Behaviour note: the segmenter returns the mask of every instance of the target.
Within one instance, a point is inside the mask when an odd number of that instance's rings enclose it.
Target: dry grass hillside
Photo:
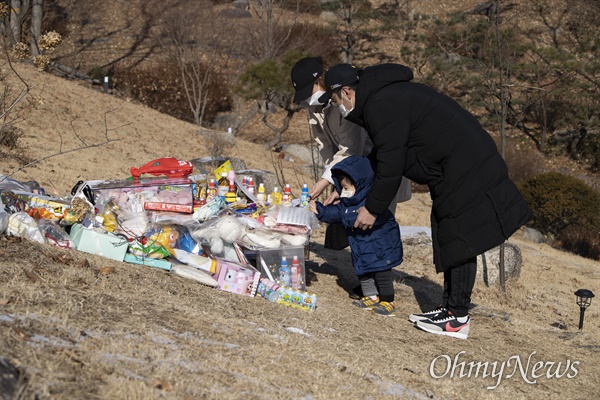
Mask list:
[[[413,328],[406,315],[439,304],[442,280],[433,270],[430,245],[417,242],[405,242],[405,262],[396,269],[397,317],[381,318],[351,306],[346,291],[356,283],[348,251],[324,250],[322,229],[311,235],[311,258],[307,265],[314,275],[309,290],[318,296],[318,310],[308,312],[216,290],[153,268],[122,263],[73,251],[69,252],[10,237],[0,237],[0,356],[22,372],[21,398],[32,399],[200,399],[260,399],[525,398],[595,398],[600,380],[600,306],[595,301],[587,311],[583,332],[577,330],[579,312],[573,292],[583,287],[600,292],[599,263],[524,240],[520,231],[510,240],[523,251],[522,277],[509,282],[506,293],[478,282],[474,291],[471,334],[467,341],[431,335]],[[29,66],[17,65],[19,73],[32,88],[15,124],[24,131],[20,155],[35,161],[63,152],[15,173],[12,177],[21,181],[36,180],[49,192],[64,196],[78,180],[124,178],[131,166],[139,166],[154,158],[168,156],[189,159],[210,155],[210,139],[197,133],[197,127],[73,82],[37,72]],[[401,226],[427,226],[430,201],[427,194],[415,194],[412,200],[399,206],[396,214]],[[240,139],[225,155],[244,159],[249,168],[272,169],[271,155],[263,147]],[[7,175],[19,167],[17,162],[5,157],[0,160],[0,173]],[[488,371],[468,371],[470,362],[488,363]],[[8,385],[12,379],[4,365],[0,384]],[[299,170],[297,165],[283,164],[291,175]],[[71,149],[95,145],[99,146],[67,153]],[[455,369],[446,361],[457,359]]]

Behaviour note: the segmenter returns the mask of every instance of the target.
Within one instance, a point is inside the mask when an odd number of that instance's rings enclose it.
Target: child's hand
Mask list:
[[[314,200],[310,200],[309,207],[312,212],[316,214],[318,214],[317,206],[316,205],[316,201]]]

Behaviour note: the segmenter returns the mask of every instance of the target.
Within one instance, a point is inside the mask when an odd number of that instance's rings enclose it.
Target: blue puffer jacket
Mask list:
[[[378,215],[373,228],[365,231],[353,228],[358,214],[357,210],[365,204],[366,197],[370,191],[374,177],[374,168],[368,158],[363,156],[351,156],[332,166],[333,181],[337,192],[341,193],[341,186],[336,174],[336,170],[342,171],[355,182],[355,194],[349,198],[341,198],[340,202],[336,204],[325,206],[320,202],[316,202],[318,213],[317,218],[321,221],[327,223],[342,223],[345,227],[352,254],[352,258],[356,274],[358,275],[390,269],[400,264],[403,260],[403,252],[399,227],[393,214],[388,210]]]

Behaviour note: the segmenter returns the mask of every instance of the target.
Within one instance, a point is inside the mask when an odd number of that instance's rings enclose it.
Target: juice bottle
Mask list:
[[[294,289],[299,290],[301,286],[302,282],[301,271],[301,267],[299,261],[298,256],[293,256],[292,265],[290,269],[290,277],[291,287]]]
[[[227,178],[229,182],[229,185],[235,185],[235,179],[236,175],[234,170],[229,170],[227,174]]]
[[[282,205],[287,206],[291,206],[292,197],[290,185],[286,183],[282,197]]]
[[[235,203],[237,199],[236,192],[235,184],[231,184],[229,187],[228,191],[224,196],[226,204],[230,204]]]
[[[218,188],[217,186],[218,191],[218,195],[224,198],[226,194],[229,190],[229,181],[227,178],[227,172],[221,172],[221,177],[218,182]]]
[[[266,197],[264,185],[263,183],[260,183],[258,189],[257,197],[257,201],[258,205],[264,205],[266,201]]]
[[[269,196],[268,200],[269,204],[273,205],[278,204],[276,205],[282,204],[282,194],[279,192],[277,187],[274,187],[273,191]]]
[[[255,189],[254,182],[252,177],[249,177],[247,181],[247,190],[252,194],[256,193],[255,192]]]
[[[209,182],[207,193],[207,201],[210,200],[211,200],[218,196],[218,192],[215,180],[211,178]]]

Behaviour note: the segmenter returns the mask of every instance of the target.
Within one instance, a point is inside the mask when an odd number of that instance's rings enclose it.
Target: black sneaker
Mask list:
[[[418,321],[425,320],[429,320],[446,311],[448,310],[444,307],[440,305],[436,309],[422,313],[423,314],[410,314],[408,318],[410,322],[416,323]]]
[[[463,339],[467,339],[469,334],[470,326],[470,318],[468,315],[466,322],[461,323],[457,319],[450,311],[446,311],[433,318],[426,320],[416,321],[415,326],[420,329],[430,333],[448,336]]]

